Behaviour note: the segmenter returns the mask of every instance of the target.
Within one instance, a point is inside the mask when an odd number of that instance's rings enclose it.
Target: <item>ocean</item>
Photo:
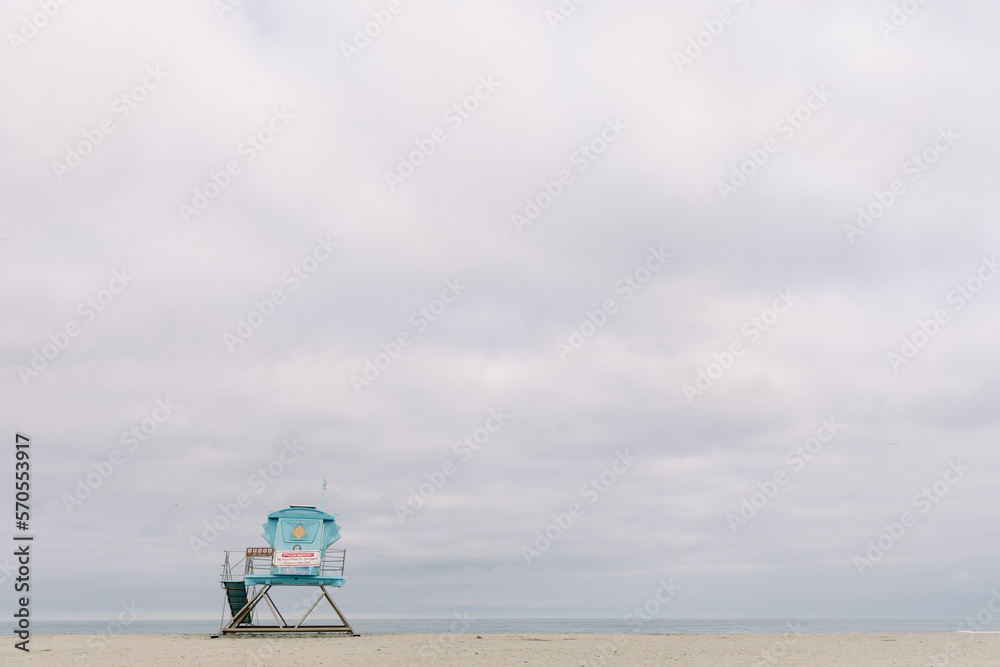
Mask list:
[[[941,620],[844,619],[651,619],[637,628],[643,634],[717,634],[740,633],[900,633],[953,632],[963,624],[961,619]],[[453,628],[467,634],[629,633],[636,631],[637,621],[629,624],[620,619],[568,618],[524,618],[506,619],[470,617],[456,624],[456,618],[430,619],[350,619],[355,630],[362,634],[424,633],[433,634],[454,632]],[[219,630],[219,621],[205,620],[136,620],[120,629],[124,634],[213,634]],[[119,631],[119,624],[106,621],[40,621],[32,621],[32,632],[38,634],[93,634]],[[0,622],[0,633],[9,634],[13,631],[13,622]]]

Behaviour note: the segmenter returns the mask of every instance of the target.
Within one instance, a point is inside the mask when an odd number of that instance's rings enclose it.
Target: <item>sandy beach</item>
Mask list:
[[[474,635],[395,634],[369,635],[353,638],[344,636],[264,637],[229,637],[213,639],[206,635],[128,635],[100,638],[87,635],[38,635],[32,639],[30,655],[13,649],[9,640],[0,652],[1,664],[134,666],[139,665],[209,665],[216,667],[243,665],[563,665],[573,666],[626,665],[679,665],[695,667],[777,665],[796,667],[923,667],[943,665],[983,666],[1000,664],[1000,634],[927,633],[923,634],[837,634],[621,635],[565,634]]]

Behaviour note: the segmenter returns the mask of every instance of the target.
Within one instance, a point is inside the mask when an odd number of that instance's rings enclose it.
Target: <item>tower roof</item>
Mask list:
[[[288,508],[276,511],[269,514],[267,518],[272,519],[286,518],[287,519],[295,518],[302,519],[319,519],[332,521],[335,520],[335,516],[319,510],[312,506],[297,506],[293,505]]]

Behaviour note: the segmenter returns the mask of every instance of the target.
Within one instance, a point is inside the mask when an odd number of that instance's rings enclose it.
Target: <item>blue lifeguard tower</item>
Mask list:
[[[227,624],[225,607],[220,634],[276,632],[326,632],[345,633],[358,636],[335,603],[326,587],[343,587],[346,550],[328,548],[340,538],[340,530],[334,516],[310,506],[294,506],[268,514],[262,535],[270,546],[264,547],[248,547],[245,552],[226,551],[221,583],[225,592],[229,618]],[[296,624],[289,625],[268,593],[273,586],[317,586],[322,593]],[[343,625],[302,625],[323,598],[328,601]],[[263,600],[269,608],[278,625],[262,625],[257,623],[256,608]],[[243,573],[237,572],[242,563]]]

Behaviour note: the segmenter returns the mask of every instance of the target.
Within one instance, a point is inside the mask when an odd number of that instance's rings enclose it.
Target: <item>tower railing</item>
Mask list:
[[[242,581],[248,574],[271,574],[272,556],[247,556],[245,551],[226,550],[222,569],[221,581]],[[320,576],[343,577],[346,559],[346,549],[325,549],[319,571]]]
[[[245,551],[228,551],[227,549],[222,567],[221,581],[237,581],[242,580],[243,576],[234,574],[234,569],[238,568],[245,558]],[[230,554],[241,554],[240,558],[234,562],[234,557]]]
[[[320,568],[320,576],[326,576],[343,577],[346,558],[346,549],[326,549]]]

